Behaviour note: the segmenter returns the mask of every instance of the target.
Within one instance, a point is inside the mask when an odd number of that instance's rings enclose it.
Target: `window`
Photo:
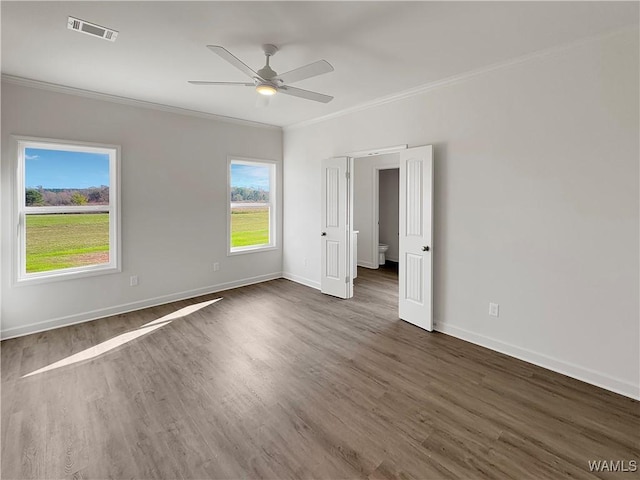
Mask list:
[[[230,159],[229,164],[229,254],[257,251],[256,250],[275,248],[275,162],[257,161],[245,159]]]
[[[17,222],[18,227],[17,272],[17,282],[40,280],[49,280],[119,271],[119,212],[117,207],[118,187],[119,147],[27,138],[18,138],[17,195]]]

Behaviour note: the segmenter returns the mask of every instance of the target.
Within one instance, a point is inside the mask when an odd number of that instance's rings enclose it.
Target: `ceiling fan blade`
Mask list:
[[[324,60],[320,60],[308,65],[286,72],[275,77],[274,80],[279,80],[286,84],[292,83],[316,76],[334,71],[334,69],[331,64]]]
[[[212,45],[206,45],[210,50],[215,53],[228,62],[243,72],[251,78],[259,78],[262,80],[260,76],[243,62],[232,54],[222,46]]]
[[[252,83],[236,82],[223,82],[203,81],[188,81],[188,83],[195,85],[223,85],[244,86],[254,86],[254,84]]]
[[[288,95],[290,95],[323,103],[327,103],[331,101],[334,97],[298,88],[287,86],[278,86],[278,91]]]

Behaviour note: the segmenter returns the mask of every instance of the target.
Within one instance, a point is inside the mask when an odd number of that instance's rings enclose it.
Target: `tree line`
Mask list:
[[[82,189],[58,189],[38,187],[36,188],[27,188],[25,194],[25,200],[26,206],[55,206],[88,205],[109,205],[109,186],[101,186]],[[231,192],[231,201],[236,202],[269,202],[269,193],[267,190],[245,187],[232,187]]]
[[[232,187],[231,192],[231,201],[236,202],[269,202],[269,192],[264,190],[246,187]]]
[[[25,200],[26,206],[55,206],[88,205],[109,205],[109,186],[101,186],[99,187],[93,187],[82,189],[46,189],[42,187],[32,188],[27,188],[25,194]]]

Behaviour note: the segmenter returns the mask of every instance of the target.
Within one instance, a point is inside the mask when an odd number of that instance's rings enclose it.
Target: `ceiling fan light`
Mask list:
[[[268,84],[260,84],[256,86],[256,91],[262,95],[269,96],[275,95],[277,93],[277,89],[273,86]]]

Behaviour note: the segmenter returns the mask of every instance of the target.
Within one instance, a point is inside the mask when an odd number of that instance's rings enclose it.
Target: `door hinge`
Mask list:
[[[346,283],[348,284],[350,280],[350,278],[348,275],[345,279],[345,283]]]
[[[350,172],[347,171],[345,174],[346,179],[349,180],[350,178]]]

